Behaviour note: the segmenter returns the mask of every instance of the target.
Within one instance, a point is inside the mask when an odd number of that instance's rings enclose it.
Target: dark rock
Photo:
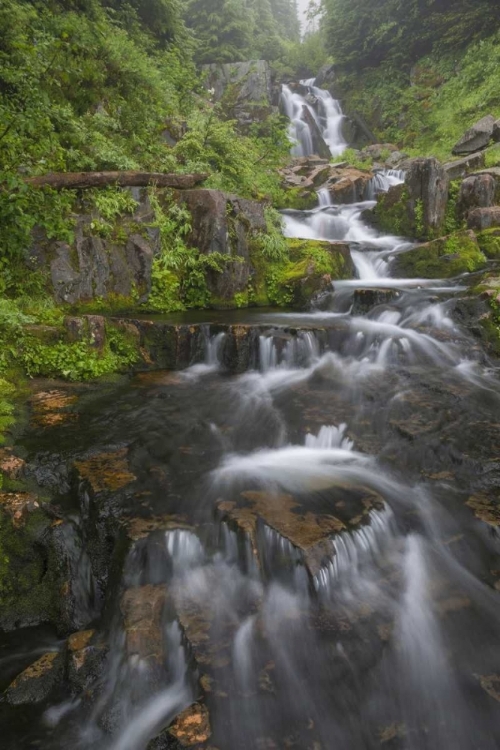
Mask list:
[[[496,120],[493,126],[492,138],[494,142],[500,142],[500,119],[499,119],[497,120]]]
[[[459,140],[452,150],[453,155],[469,154],[484,148],[488,145],[492,137],[495,124],[495,120],[493,116],[487,115],[472,126]]]
[[[67,332],[68,341],[72,342],[81,341],[85,338],[86,330],[85,322],[83,317],[76,317],[66,316],[64,319],[64,326]]]
[[[405,185],[408,192],[408,200],[407,207],[411,224],[418,230],[420,221],[419,212],[420,206],[422,211],[423,232],[418,233],[426,235],[430,232],[441,232],[444,222],[448,195],[449,179],[441,164],[433,157],[415,159],[409,169],[406,176]]]
[[[484,166],[485,162],[485,156],[484,152],[477,152],[456,161],[446,163],[443,168],[451,181],[465,176],[473,170]]]
[[[467,224],[469,228],[478,231],[482,231],[494,227],[500,226],[500,206],[492,206],[494,207],[477,208],[468,213]]]
[[[46,700],[58,685],[62,682],[64,671],[64,659],[62,654],[58,652],[50,652],[45,654],[20,674],[9,686],[3,694],[4,701],[12,705],[38,703]]]
[[[342,133],[345,140],[351,147],[358,149],[363,148],[370,144],[376,143],[377,139],[362,116],[356,112],[351,112],[345,116],[342,122]]]
[[[457,214],[460,219],[466,218],[469,212],[473,209],[478,208],[491,207],[495,203],[496,183],[492,175],[488,174],[471,175],[462,182],[457,202]]]
[[[324,185],[329,190],[333,204],[348,204],[358,202],[364,200],[367,186],[373,176],[372,172],[366,172],[351,167],[344,169],[339,169],[331,168],[329,181]]]
[[[335,76],[335,68],[333,64],[329,64],[327,63],[321,67],[315,79],[314,85],[319,88],[327,89],[333,84]]]
[[[235,119],[242,130],[246,131],[252,123],[265,120],[274,110],[272,104],[271,70],[269,64],[262,60],[252,60],[248,61],[224,64],[216,63],[202,66],[202,71],[205,75],[205,87],[210,91],[212,101],[219,102],[227,119]]]
[[[266,229],[263,205],[258,202],[240,198],[216,190],[198,189],[184,192],[181,199],[186,205],[192,216],[192,230],[187,239],[188,243],[197,248],[201,254],[208,255],[218,253],[227,256],[227,261],[221,271],[208,269],[206,275],[208,287],[213,297],[222,302],[232,300],[235,294],[246,289],[251,274],[250,257],[250,245],[252,237]]]
[[[317,123],[307,106],[304,105],[302,109],[302,120],[309,126],[312,142],[313,153],[323,158],[328,159],[331,157],[331,152],[322,135]]]
[[[74,633],[67,639],[67,678],[72,691],[78,694],[88,690],[92,684],[96,682],[100,674],[106,654],[106,650],[102,643],[96,642],[95,634],[95,630],[87,630]]]
[[[389,303],[401,295],[397,290],[389,289],[381,289],[372,288],[368,289],[355,289],[353,297],[352,315],[364,315],[372,308],[376,306]]]

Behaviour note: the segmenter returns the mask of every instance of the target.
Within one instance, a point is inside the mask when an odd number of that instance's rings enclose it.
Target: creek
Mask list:
[[[357,750],[383,747],[410,750],[494,750],[500,746],[500,612],[495,584],[500,573],[500,540],[496,528],[473,511],[488,506],[488,494],[498,485],[500,397],[495,369],[475,340],[452,319],[453,302],[467,283],[466,277],[447,281],[397,278],[390,274],[394,258],[413,246],[402,238],[381,235],[362,220],[379,192],[405,177],[398,172],[380,172],[361,203],[335,206],[321,189],[315,210],[283,212],[287,236],[349,242],[357,278],[335,283],[310,312],[238,311],[233,322],[254,330],[250,367],[236,376],[225,371],[219,358],[227,335],[207,313],[204,330],[205,360],[179,372],[150,373],[79,391],[78,420],[30,431],[19,439],[28,455],[53,475],[80,456],[125,451],[133,482],[108,494],[79,483],[76,493],[60,490],[60,504],[72,519],[89,559],[82,552],[75,566],[82,628],[94,628],[105,655],[91,682],[79,690],[64,683],[49,705],[1,708],[6,748],[137,750],[186,746],[160,731],[194,702],[207,708],[211,729],[209,742],[200,727],[199,746],[228,750]],[[302,83],[321,105],[316,111],[302,94],[283,91],[298,154],[307,154],[311,138],[299,113],[307,106],[335,157],[343,152],[340,105],[308,81]],[[128,519],[128,541],[111,551],[105,590],[96,546],[113,539],[113,518]],[[64,646],[45,632],[41,645],[35,632],[11,650],[10,660]],[[143,616],[138,649],[131,648],[131,632]],[[161,619],[152,610],[163,601]],[[0,671],[12,666],[0,658]]]

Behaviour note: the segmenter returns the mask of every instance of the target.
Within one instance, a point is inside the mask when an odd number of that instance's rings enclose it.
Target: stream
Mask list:
[[[393,259],[413,246],[406,239],[382,235],[362,220],[379,192],[405,178],[399,172],[379,172],[362,203],[331,206],[328,192],[319,190],[317,209],[283,212],[286,236],[349,242],[357,278],[335,283],[310,312],[238,311],[233,319],[257,329],[253,366],[241,374],[227,375],[219,359],[225,333],[213,330],[207,314],[205,361],[180,372],[147,373],[82,391],[76,408],[79,420],[31,430],[19,439],[29,457],[51,470],[93,452],[107,456],[125,450],[133,482],[110,495],[61,492],[60,501],[91,557],[79,554],[81,629],[95,628],[105,656],[94,681],[78,690],[64,685],[48,705],[0,708],[5,749],[143,750],[186,747],[161,730],[193,702],[207,710],[212,734],[189,746],[226,750],[376,750],[496,750],[500,745],[500,585],[500,541],[497,530],[477,515],[499,483],[500,395],[496,370],[476,341],[452,319],[453,304],[468,280],[396,279],[391,273]],[[302,95],[284,90],[296,155],[307,155],[311,138],[299,112],[308,106],[335,157],[343,152],[340,105],[307,80],[311,95],[322,102],[315,110]],[[127,517],[136,530],[109,569],[112,594],[103,610],[95,543],[103,544],[114,516]],[[2,679],[17,655],[24,668],[29,654],[64,648],[55,635],[35,631],[0,661]],[[162,641],[142,624],[141,646],[134,651],[125,621],[151,610]],[[102,536],[85,538],[93,518],[98,518]],[[164,604],[160,621],[154,612],[157,600]]]

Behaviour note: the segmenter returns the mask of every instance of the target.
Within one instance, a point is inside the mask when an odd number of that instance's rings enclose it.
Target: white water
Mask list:
[[[290,121],[289,130],[289,137],[292,144],[291,152],[293,156],[308,156],[314,153],[314,140],[311,127],[304,117],[304,111],[308,112],[317,127],[319,133],[330,150],[332,156],[340,156],[347,147],[347,143],[342,133],[342,124],[344,116],[339,102],[332,97],[330,93],[315,86],[314,79],[301,81],[302,86],[307,87],[308,95],[304,96],[293,90],[288,86],[283,84],[281,98],[283,110]]]

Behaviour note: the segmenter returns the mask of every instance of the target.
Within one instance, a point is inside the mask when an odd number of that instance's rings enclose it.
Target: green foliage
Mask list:
[[[486,150],[485,155],[485,167],[490,168],[496,166],[500,166],[500,144],[498,144]]]
[[[342,161],[348,162],[350,166],[354,167],[362,171],[370,170],[373,164],[373,160],[368,156],[360,157],[355,149],[349,148],[342,153]]]
[[[270,206],[264,209],[267,229],[267,233],[262,233],[256,238],[255,242],[262,256],[266,261],[275,262],[283,262],[288,259],[289,249],[287,241],[283,234],[283,220],[281,214]]]
[[[499,28],[497,0],[407,0],[403,2],[398,0],[323,0],[323,7],[326,13],[325,24],[327,47],[334,57],[335,62],[344,68],[359,69],[377,66],[388,59],[397,66],[409,68],[416,60],[432,51],[436,47],[454,51],[472,41],[476,35],[488,35]]]
[[[4,378],[0,377],[0,445],[5,442],[5,432],[14,422],[14,406],[13,401],[15,394],[15,387]],[[0,477],[0,488],[1,486],[1,475]]]
[[[460,274],[473,272],[482,269],[486,264],[486,259],[472,233],[467,231],[461,231],[414,248],[398,256],[397,261],[398,271],[410,278],[451,278]]]

